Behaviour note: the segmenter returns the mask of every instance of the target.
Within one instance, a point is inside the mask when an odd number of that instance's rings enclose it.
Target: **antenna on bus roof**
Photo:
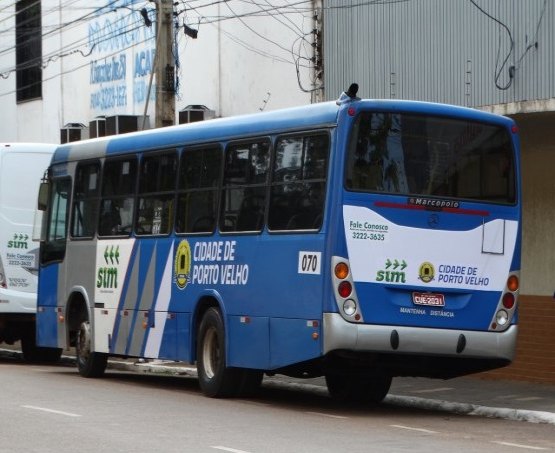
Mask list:
[[[340,105],[349,102],[360,100],[361,99],[356,96],[357,95],[358,89],[359,87],[357,83],[352,83],[349,87],[347,91],[342,93],[337,101],[336,100],[337,105]]]

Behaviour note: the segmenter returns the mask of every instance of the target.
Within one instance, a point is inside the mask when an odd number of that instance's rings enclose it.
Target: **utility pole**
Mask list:
[[[173,58],[173,5],[172,0],[157,0],[157,36],[156,59],[155,71],[156,75],[155,128],[175,125],[175,68]]]
[[[314,86],[311,95],[311,103],[323,102],[324,98],[324,63],[323,24],[324,20],[323,19],[324,10],[322,0],[313,0],[313,50],[313,59],[314,63],[313,68],[313,72]]]

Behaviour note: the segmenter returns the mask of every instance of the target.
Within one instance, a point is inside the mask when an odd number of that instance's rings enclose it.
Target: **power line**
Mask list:
[[[125,30],[114,33],[109,33],[102,35],[100,39],[94,41],[87,52],[80,48],[90,44],[90,36],[86,36],[75,41],[70,44],[63,49],[53,51],[47,55],[43,55],[34,59],[28,60],[25,64],[21,64],[15,67],[3,70],[0,74],[2,78],[6,79],[9,74],[16,71],[16,69],[23,69],[36,67],[39,63],[43,69],[50,63],[64,57],[75,54],[80,54],[84,57],[89,56],[94,51],[95,47],[105,42],[114,40],[121,36],[135,32],[143,28],[144,24],[143,18],[139,17],[134,21],[128,23]],[[139,12],[135,11],[126,15],[128,17]],[[0,51],[0,55],[7,52],[5,51]]]
[[[539,30],[545,14],[547,4],[547,0],[544,0],[543,6],[540,15],[533,38],[515,64],[515,71],[520,69],[521,62],[530,50],[538,47],[538,42],[537,37],[538,39]]]
[[[482,13],[487,17],[502,27],[506,32],[509,38],[510,46],[509,50],[500,67],[499,66],[499,56],[501,47],[501,43],[499,41],[498,49],[494,80],[495,85],[498,89],[503,90],[507,90],[511,85],[513,80],[514,74],[514,66],[512,72],[509,67],[509,81],[504,85],[499,85],[499,80],[503,71],[503,69],[506,65],[514,49],[514,40],[511,32],[507,25],[486,11],[481,7],[473,0],[470,0],[470,3],[478,9]]]
[[[81,45],[79,41],[75,41],[76,46],[63,52],[57,51],[45,56],[30,60],[24,64],[20,64],[16,69],[15,67],[0,73],[0,78],[7,79],[9,75],[17,70],[35,67],[40,63],[41,68],[46,68],[50,63],[67,56],[77,54],[81,54],[81,56],[86,57],[92,54],[96,46],[104,42],[112,40],[129,33],[132,33],[143,28],[144,24],[142,20],[137,20],[132,28],[115,34],[108,35],[98,41],[93,43],[88,52],[84,52],[79,47],[85,46],[86,42]],[[126,48],[119,49],[111,55],[105,56],[105,58],[109,57],[129,48],[133,47],[136,43],[133,43]],[[153,38],[149,37],[137,43],[139,44],[146,42]],[[40,83],[40,81],[21,88],[22,89],[30,87]],[[74,69],[75,70],[79,69],[91,63],[87,61],[86,65],[82,65]],[[82,40],[86,40],[89,38],[82,38]]]
[[[293,51],[289,50],[278,43],[263,36],[250,27],[241,19],[246,17],[279,15],[286,18],[286,14],[298,14],[305,11],[312,11],[307,8],[295,8],[311,2],[310,0],[305,0],[289,4],[285,7],[273,5],[269,2],[265,5],[260,5],[261,10],[242,14],[235,14],[231,8],[232,16],[222,16],[217,20],[207,21],[203,23],[221,22],[223,20],[238,19],[254,33],[263,38],[287,52],[291,52],[294,60],[295,56]],[[35,60],[30,60],[23,66],[18,66],[18,70],[28,67],[35,67],[39,62],[43,68],[52,62],[71,55],[78,54],[84,57],[88,56],[94,51],[97,44],[107,41],[137,30],[139,26],[128,29],[116,34],[109,34],[99,41],[95,43],[86,51],[80,48],[86,45],[87,38],[74,41],[70,46],[51,53]],[[43,39],[53,36],[59,32],[68,30],[87,20],[92,16],[99,13],[102,15],[112,11],[110,7],[115,5],[119,0],[113,0],[105,6],[97,8],[93,8],[88,12],[69,22],[54,26],[42,35]],[[300,60],[305,58],[298,55],[296,61],[291,61],[256,48],[228,32],[222,30],[231,40],[251,51],[274,60],[295,65],[298,71]],[[196,6],[198,8],[203,8],[225,2],[221,0]],[[0,75],[3,78],[7,78],[16,68],[5,69]],[[88,63],[79,66],[59,74],[61,76],[86,66]],[[0,50],[0,55],[15,50],[12,48]],[[310,33],[298,35],[301,39],[305,39]],[[60,10],[60,7],[49,10],[49,13]],[[71,0],[65,5],[73,5],[76,0]],[[14,92],[8,92],[0,95],[4,96]],[[44,80],[51,80],[55,75]],[[132,48],[135,43],[126,48]],[[203,21],[201,16],[199,24]],[[192,0],[192,3],[199,0]],[[124,49],[119,49],[117,53]],[[136,20],[135,24],[140,23]]]
[[[73,72],[83,68],[89,65],[91,63],[88,61],[80,65],[72,68],[65,71],[62,71],[49,77],[45,78],[41,81],[29,84],[18,89],[9,91],[4,93],[0,93],[0,97],[2,97],[17,93],[17,91],[29,88],[38,84],[46,82],[54,79],[60,77],[67,75]],[[133,47],[138,43],[134,43],[126,47],[118,50],[110,54],[104,56],[104,58],[109,58],[117,55],[124,51]],[[138,44],[142,44],[146,43],[152,39],[150,38],[146,38],[142,41],[139,41]]]
[[[219,28],[220,32],[242,47],[259,55],[275,60],[290,64],[294,64],[295,63],[282,57],[257,48],[250,43],[246,42],[232,33],[222,28]],[[236,18],[248,29],[257,36],[275,45],[282,50],[289,54],[290,50],[284,47],[280,44],[262,35],[243,21],[242,18],[252,16],[252,13],[236,14],[233,9],[231,9],[233,16],[214,16],[226,20]],[[199,9],[202,7],[195,6],[191,6],[188,8],[198,14],[198,22],[199,26],[203,24],[209,24],[215,26],[215,24],[222,22],[224,20],[212,20],[214,19],[207,20],[207,18],[200,13]],[[221,3],[220,1],[211,3],[211,5]],[[305,1],[298,3],[307,3]]]

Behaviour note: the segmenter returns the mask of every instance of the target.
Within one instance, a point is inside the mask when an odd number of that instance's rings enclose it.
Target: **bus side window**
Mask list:
[[[178,182],[178,194],[175,229],[177,233],[210,233],[214,231],[217,215],[218,192],[222,161],[222,152],[219,145],[213,145],[197,149],[185,150],[182,154]]]
[[[260,232],[264,224],[264,214],[266,203],[266,192],[270,154],[270,142],[264,139],[253,142],[228,145],[225,156],[224,173],[224,185],[222,193],[222,214],[220,218],[220,229],[224,232],[234,231],[239,232],[245,231],[254,232]]]
[[[323,134],[301,135],[278,138],[276,145],[276,154],[272,177],[268,226],[270,230],[278,231],[301,230],[318,230],[322,224],[325,200],[326,180],[329,155],[329,134]]]
[[[130,235],[133,221],[134,196],[135,192],[136,180],[137,163],[135,158],[128,159],[123,160],[121,159],[106,160],[104,164],[102,183],[98,233],[99,236],[115,236]]]
[[[173,225],[173,214],[177,173],[177,155],[176,150],[168,152],[145,156],[140,163],[139,194],[135,230],[136,234],[158,235],[170,233]]]
[[[78,238],[93,237],[95,232],[98,213],[99,178],[100,166],[98,162],[78,166],[77,168],[74,189],[71,231],[72,236]]]

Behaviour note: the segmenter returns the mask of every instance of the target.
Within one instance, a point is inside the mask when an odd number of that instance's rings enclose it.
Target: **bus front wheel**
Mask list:
[[[215,308],[209,308],[204,315],[200,324],[198,333],[197,350],[197,365],[199,384],[202,391],[206,396],[216,398],[234,396],[240,387],[241,383],[241,375],[239,369],[226,367],[226,350],[224,324],[220,312]]]
[[[389,391],[392,380],[391,376],[385,375],[367,376],[335,374],[328,374],[325,377],[327,387],[331,397],[337,400],[349,402],[360,402],[374,404],[380,403],[385,397]]]
[[[90,378],[102,376],[107,366],[107,354],[92,352],[92,339],[90,322],[87,320],[81,322],[77,336],[76,347],[77,365],[80,376]]]

